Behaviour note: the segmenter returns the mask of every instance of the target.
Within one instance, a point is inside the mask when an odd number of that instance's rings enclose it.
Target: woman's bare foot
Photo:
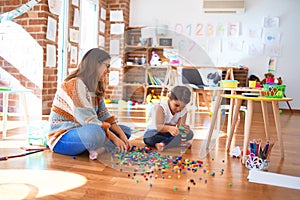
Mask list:
[[[165,144],[161,142],[162,143],[156,143],[155,146],[157,150],[157,151],[162,152],[164,150]]]

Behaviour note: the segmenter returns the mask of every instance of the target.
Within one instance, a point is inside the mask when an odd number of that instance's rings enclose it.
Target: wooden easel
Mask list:
[[[161,100],[164,95],[164,93],[165,89],[169,90],[172,86],[178,85],[179,81],[178,79],[179,75],[178,77],[177,67],[175,66],[167,66],[166,76],[165,76],[163,84],[161,91],[161,96],[160,94],[161,98],[160,98]]]

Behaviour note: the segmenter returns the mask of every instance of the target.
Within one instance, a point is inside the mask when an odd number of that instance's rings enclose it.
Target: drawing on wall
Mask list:
[[[47,50],[46,54],[47,52],[46,57],[46,66],[49,67],[55,67],[56,63],[56,49],[55,45],[53,45],[47,44],[46,49]]]
[[[76,65],[77,63],[77,47],[73,46],[71,46],[70,59],[70,64]]]
[[[222,50],[229,51],[235,51],[239,52],[243,51],[243,45],[244,41],[239,39],[229,39],[227,40],[223,40],[222,44],[223,46],[222,45]]]
[[[48,16],[47,30],[46,37],[48,39],[55,42],[56,36],[56,27],[57,23],[55,19],[51,17]]]
[[[111,10],[110,13],[110,21],[113,22],[123,22],[124,20],[123,15],[123,11],[121,10],[115,10],[117,11]]]
[[[80,25],[80,18],[79,9],[77,8],[74,9],[74,13],[73,26],[75,27],[79,27]]]
[[[262,29],[260,28],[256,29],[252,28],[249,28],[248,31],[248,37],[251,38],[259,39],[263,36],[261,36],[262,32]]]
[[[265,45],[265,55],[272,56],[277,56],[277,57],[281,55],[281,49],[280,45]]]
[[[276,69],[277,61],[277,57],[271,57],[270,59],[269,57],[268,68],[268,72],[274,73]]]
[[[79,37],[79,31],[74,29],[70,29],[70,34],[69,38],[70,36],[70,41],[76,43],[78,43]]]
[[[276,31],[266,30],[264,30],[263,35],[263,39],[264,43],[269,44],[275,44],[273,43],[279,44],[280,40],[280,33]]]
[[[261,43],[255,42],[257,43],[253,43],[249,44],[248,49],[248,54],[251,55],[255,56],[262,55],[263,55],[264,45]]]
[[[60,14],[61,6],[61,0],[48,0],[49,8],[50,12],[54,14],[58,15]]]
[[[111,40],[110,43],[110,54],[113,55],[119,55],[120,51],[120,41],[116,39],[117,40]]]
[[[279,17],[264,17],[263,20],[263,27],[266,28],[278,28],[279,26]]]
[[[119,34],[117,35],[122,34],[124,33],[124,27],[125,27],[124,23],[120,24],[111,24],[110,30],[111,28],[111,34]]]
[[[105,33],[105,23],[102,21],[100,21],[99,24],[99,30],[101,33]]]
[[[99,46],[101,47],[105,47],[105,39],[101,34],[99,37]]]
[[[106,20],[106,9],[105,9],[101,7],[100,11],[101,9],[100,13],[100,17],[102,20]]]

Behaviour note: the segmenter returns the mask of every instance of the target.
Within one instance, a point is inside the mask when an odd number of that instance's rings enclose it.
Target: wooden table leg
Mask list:
[[[247,103],[247,111],[245,121],[244,134],[243,151],[242,163],[244,164],[248,146],[250,134],[250,129],[252,120],[253,112],[253,102],[252,100],[248,100]]]
[[[6,130],[8,110],[8,95],[10,94],[6,93],[3,93],[3,105],[2,120],[2,139],[6,139]]]
[[[25,93],[20,93],[20,98],[23,106],[24,112],[24,116],[26,124],[27,125],[29,125],[29,116],[27,104],[26,99]]]
[[[226,148],[228,152],[229,151],[231,143],[231,142],[235,128],[237,121],[239,113],[240,107],[242,103],[242,100],[237,99],[236,101],[235,99],[235,105],[233,111],[233,116],[231,125],[229,133],[227,140]]]
[[[219,109],[221,104],[222,98],[222,96],[221,96],[223,92],[222,90],[218,90],[216,93],[216,100],[213,111],[212,119],[209,130],[208,135],[207,141],[206,148],[209,149],[209,144],[210,146],[211,139],[213,132],[216,122]]]
[[[281,130],[281,125],[280,120],[279,109],[278,102],[276,101],[272,101],[273,112],[274,116],[276,129],[277,133],[277,136],[280,147],[281,158],[284,158],[284,150],[282,137]]]
[[[267,141],[268,139],[269,141],[269,122],[268,115],[267,106],[267,102],[265,101],[261,101],[262,113],[263,113],[264,127]]]

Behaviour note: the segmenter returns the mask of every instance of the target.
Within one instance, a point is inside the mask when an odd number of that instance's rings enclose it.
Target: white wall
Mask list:
[[[300,77],[300,69],[298,65],[300,41],[300,27],[298,26],[300,17],[300,0],[245,0],[246,4],[246,12],[243,14],[206,14],[202,13],[202,0],[190,0],[186,1],[178,0],[131,0],[130,11],[130,26],[147,26],[156,27],[157,25],[164,24],[168,25],[169,32],[174,32],[179,23],[184,29],[182,33],[185,37],[189,38],[190,41],[204,48],[214,65],[227,66],[233,63],[245,66],[249,68],[249,75],[252,74],[258,75],[262,80],[268,69],[268,63],[270,56],[264,52],[260,55],[249,55],[248,50],[249,45],[256,44],[264,45],[261,38],[254,39],[249,37],[247,33],[249,29],[252,29],[265,31],[262,24],[264,17],[279,17],[279,28],[270,29],[280,33],[280,40],[279,45],[281,54],[277,58],[277,65],[275,73],[276,76],[281,76],[284,82],[287,86],[286,91],[286,95],[295,99],[291,103],[293,109],[300,109],[300,95],[297,83]],[[218,25],[219,24],[239,23],[240,27],[240,36],[233,38],[215,36],[211,37],[199,37],[195,34],[198,29],[197,23]],[[221,50],[215,50],[223,44],[231,40],[238,41],[242,46],[242,50],[230,51],[225,49]],[[281,103],[280,108],[287,108],[287,103]]]

